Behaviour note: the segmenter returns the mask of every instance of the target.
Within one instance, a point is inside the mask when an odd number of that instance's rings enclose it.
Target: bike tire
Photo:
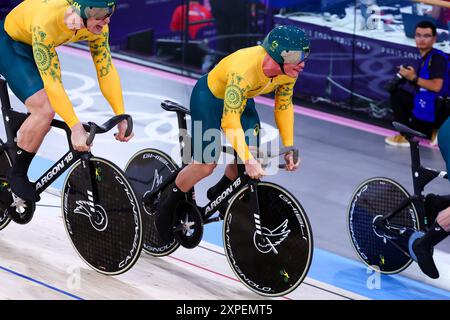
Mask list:
[[[350,241],[355,252],[362,262],[371,269],[384,274],[393,274],[401,272],[405,269],[412,263],[412,259],[396,247],[392,243],[376,233],[373,224],[374,218],[381,215],[385,216],[394,210],[403,201],[410,197],[408,191],[394,180],[382,177],[376,177],[364,181],[358,186],[353,194],[347,210],[347,223]],[[412,203],[388,221],[392,223],[419,230],[419,221],[417,211]]]
[[[167,256],[176,250],[181,245],[175,240],[169,243],[165,243],[159,236],[154,223],[156,204],[157,199],[149,206],[145,205],[142,200],[143,196],[148,192],[151,192],[158,184],[162,183],[174,173],[179,168],[172,158],[162,151],[155,149],[148,148],[140,151],[131,157],[125,168],[125,174],[130,182],[135,192],[141,209],[143,222],[143,251],[155,257]]]
[[[4,229],[11,221],[8,211],[11,207],[10,206],[12,202],[12,197],[8,182],[6,178],[6,173],[8,169],[12,167],[12,163],[10,158],[5,149],[0,155],[0,230]],[[3,141],[0,140],[0,144],[3,145]]]
[[[257,187],[260,212],[261,230],[269,245],[264,246],[257,242],[255,222],[250,206],[248,194],[249,185],[242,188],[231,200],[224,218],[223,231],[224,248],[227,259],[234,273],[247,288],[256,293],[263,296],[275,297],[282,296],[296,289],[302,282],[306,276],[311,265],[313,253],[313,239],[311,227],[306,213],[296,198],[282,187],[270,182],[258,182]]]
[[[83,167],[81,160],[77,161],[70,170],[64,183],[62,197],[62,212],[67,233],[75,250],[84,261],[93,269],[103,274],[110,275],[117,275],[125,272],[133,266],[140,255],[142,247],[142,221],[139,206],[134,191],[123,173],[115,164],[102,158],[93,157],[89,159],[90,174],[95,177],[90,183],[88,173]],[[93,211],[97,213],[97,220],[91,215]],[[92,192],[94,192],[96,204],[92,201]],[[92,186],[93,190],[89,190]]]

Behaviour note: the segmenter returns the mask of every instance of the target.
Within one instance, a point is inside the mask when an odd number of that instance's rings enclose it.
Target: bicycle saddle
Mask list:
[[[168,100],[164,100],[161,104],[161,106],[164,110],[169,111],[185,113],[190,115],[190,110],[189,110],[183,106],[175,102]]]
[[[400,134],[401,134],[408,138],[414,137],[427,138],[427,136],[422,133],[419,132],[414,130],[403,124],[394,121],[393,123],[392,123],[396,130],[400,132]]]

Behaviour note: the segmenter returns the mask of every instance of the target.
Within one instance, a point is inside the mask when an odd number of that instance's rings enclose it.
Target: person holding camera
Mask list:
[[[396,76],[396,80],[392,81],[389,87],[391,104],[393,108],[395,121],[402,123],[418,131],[423,133],[435,144],[438,128],[445,121],[446,115],[441,114],[446,110],[439,103],[444,104],[449,94],[449,86],[450,82],[449,71],[449,58],[445,53],[432,47],[436,41],[436,27],[433,23],[426,21],[422,21],[416,26],[415,37],[416,46],[419,50],[421,57],[417,71],[411,66],[400,66]],[[409,147],[409,143],[401,134],[388,137],[384,140],[388,145]],[[400,85],[407,82],[411,83],[414,87],[415,94],[410,93],[403,89]]]

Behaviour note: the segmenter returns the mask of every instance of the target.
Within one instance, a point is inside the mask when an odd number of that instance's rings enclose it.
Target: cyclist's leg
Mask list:
[[[260,120],[255,108],[255,104],[254,99],[248,99],[247,104],[241,117],[241,124],[245,133],[247,145],[251,148],[253,147],[257,148],[259,145],[260,133],[259,135],[260,127]],[[208,199],[211,200],[216,197],[238,176],[237,164],[238,163],[234,162],[227,165],[224,176],[220,179],[218,183],[209,189],[208,188],[207,195]]]
[[[181,171],[176,180],[177,185],[184,191],[188,191],[198,182],[205,177],[210,175],[216,167],[221,151],[221,121],[224,101],[215,97],[211,92],[207,83],[207,75],[204,75],[197,83],[192,93],[190,102],[191,120],[191,131],[192,141],[191,146],[193,162],[187,166]]]
[[[435,221],[440,213],[444,210],[450,206],[450,195],[438,195],[430,193],[426,195],[425,202],[425,210],[427,217],[431,222]],[[447,230],[446,226],[443,228]]]
[[[45,136],[50,130],[51,126],[50,125],[55,115],[55,113],[44,89],[41,89],[26,100],[25,104],[30,114],[29,116],[19,129],[18,146],[30,152],[37,152]]]
[[[54,112],[45,93],[43,83],[38,70],[34,61],[32,48],[25,44],[13,41],[4,30],[2,21],[0,24],[0,52],[2,56],[2,62],[0,62],[0,72],[6,79],[11,89],[14,93],[26,106],[30,115],[22,125],[19,131],[17,144],[18,148],[12,169],[8,174],[12,190],[20,197],[29,200],[36,201],[39,199],[35,193],[34,187],[29,181],[27,177],[28,168],[44,137],[49,130],[51,121],[54,115]]]
[[[211,201],[230,184],[233,180],[237,178],[238,173],[237,172],[237,167],[235,163],[231,163],[226,166],[226,167],[224,175],[221,178],[214,186],[210,187],[207,191],[207,198]]]
[[[155,219],[155,225],[162,239],[168,242],[173,239],[173,234],[170,229],[174,213],[179,202],[186,198],[186,193],[193,188],[195,184],[212,173],[216,166],[217,159],[220,155],[220,142],[221,134],[220,130],[221,118],[223,107],[223,101],[214,97],[207,85],[207,75],[198,80],[193,90],[190,103],[191,115],[191,133],[192,137],[191,150],[193,150],[193,162],[189,164],[181,170],[176,179],[166,190],[168,190],[165,198],[160,200]]]
[[[449,207],[442,211],[441,211],[437,218],[437,221],[440,226],[448,233],[450,232],[450,207]]]
[[[412,245],[412,249],[421,270],[427,275],[431,278],[435,279],[439,277],[439,273],[434,262],[433,257],[433,247],[446,238],[449,234],[439,222],[443,223],[448,223],[449,221],[450,210],[446,209],[439,214],[438,218],[430,227],[423,237],[416,239]]]
[[[449,235],[450,227],[450,207],[440,212],[435,222],[430,227],[424,236],[418,239],[414,242],[412,247],[415,255],[416,255],[418,263],[422,271],[430,277],[433,278],[438,278],[439,274],[432,257],[432,251],[433,247],[443,240]],[[450,117],[441,127],[438,138],[440,150],[447,165],[447,170],[450,169]]]
[[[36,194],[34,185],[29,181],[27,173],[30,165],[45,136],[50,129],[50,124],[54,116],[54,112],[50,104],[44,89],[41,89],[25,100],[25,104],[30,114],[20,128],[18,133],[17,150],[15,160],[12,169],[8,174],[8,179],[14,193],[21,198],[30,201],[39,201],[39,196]]]

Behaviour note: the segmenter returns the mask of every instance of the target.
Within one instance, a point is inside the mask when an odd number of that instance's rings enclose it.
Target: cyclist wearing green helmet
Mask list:
[[[310,52],[310,42],[304,31],[299,28],[291,26],[277,26],[266,36],[262,44],[262,46],[274,61],[275,61],[280,65],[280,69],[284,71],[284,64],[297,65],[303,61],[306,60]]]
[[[25,105],[30,114],[19,130],[17,154],[12,169],[7,175],[12,191],[20,198],[30,201],[38,201],[34,185],[28,180],[27,173],[30,164],[50,127],[51,122],[56,112],[67,124],[71,130],[71,142],[76,151],[88,151],[90,147],[86,143],[86,133],[76,114],[62,83],[60,64],[56,48],[62,44],[84,41],[88,43],[97,73],[98,82],[103,95],[112,108],[115,114],[123,114],[125,111],[119,75],[112,62],[109,45],[109,20],[118,0],[26,0],[15,7],[0,24],[0,74],[5,77],[11,90]],[[124,137],[127,125],[126,121],[119,124],[116,140],[127,141],[133,136]]]
[[[193,90],[190,102],[192,134],[191,147],[193,154],[193,162],[184,167],[178,175],[173,185],[167,188],[170,192],[161,196],[158,206],[156,220],[156,227],[163,241],[169,243],[174,239],[170,230],[173,214],[179,201],[184,200],[187,192],[198,182],[212,173],[216,166],[221,152],[221,130],[236,151],[240,159],[244,163],[247,174],[254,179],[259,179],[266,174],[259,162],[254,159],[250,151],[251,147],[258,147],[260,134],[260,123],[254,100],[255,96],[275,92],[274,112],[276,124],[279,130],[282,142],[285,147],[294,146],[294,109],[292,101],[293,90],[298,76],[303,70],[310,51],[309,40],[304,31],[296,26],[276,26],[266,37],[263,44],[239,50],[222,59],[208,74],[199,79]],[[216,185],[208,190],[207,196],[211,201],[218,198],[217,193],[225,189],[237,176],[237,166],[233,163],[226,167],[225,174]],[[298,167],[300,162],[294,163],[293,156],[290,152],[285,158],[287,171],[295,171]]]
[[[114,13],[118,0],[67,0],[74,10],[83,20],[86,27],[88,27],[88,20],[90,19],[100,21],[104,20],[110,17]]]
[[[114,12],[117,4],[117,0],[67,0],[75,9],[80,16],[84,19],[88,19],[92,17],[98,19],[96,20],[101,20],[112,15]]]

